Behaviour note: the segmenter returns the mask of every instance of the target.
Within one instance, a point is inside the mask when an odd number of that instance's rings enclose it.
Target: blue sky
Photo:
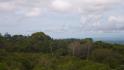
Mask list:
[[[89,37],[100,38],[98,37],[105,38],[121,38],[124,34],[124,1],[122,0],[0,0],[0,32],[3,34],[7,32],[11,34],[30,34],[34,32],[38,32],[40,31],[44,32],[54,38],[82,38]]]

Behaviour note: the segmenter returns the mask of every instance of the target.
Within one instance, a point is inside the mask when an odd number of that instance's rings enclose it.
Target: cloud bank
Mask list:
[[[113,12],[114,12],[114,10],[118,11],[117,10],[116,8],[118,7],[123,9],[124,5],[124,1],[122,0],[0,0],[0,12],[11,12],[15,13],[16,11],[16,14],[20,14],[27,17],[35,17],[43,15],[43,12],[47,10],[49,12],[53,12],[61,14],[62,13],[68,14],[69,13],[80,14],[80,25],[77,30],[86,31],[92,31],[107,32],[111,32],[124,31],[124,16],[123,14],[119,14],[118,16],[118,12],[115,12],[117,15],[112,14],[112,15],[106,13],[110,11]],[[105,16],[107,16],[106,18],[102,18]],[[104,21],[106,22],[103,22]]]

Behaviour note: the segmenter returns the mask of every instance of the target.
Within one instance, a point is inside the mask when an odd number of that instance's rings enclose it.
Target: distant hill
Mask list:
[[[123,44],[124,44],[124,39],[122,38],[92,38],[96,41],[102,41],[110,43]]]

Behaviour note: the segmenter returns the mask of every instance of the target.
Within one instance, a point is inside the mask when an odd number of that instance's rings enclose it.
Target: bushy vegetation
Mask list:
[[[36,32],[38,33],[34,33],[30,36],[18,35],[12,35],[8,34],[2,35],[0,33],[0,70],[124,70],[124,45],[114,44],[107,43],[100,41],[94,41],[90,38],[82,39],[53,39],[47,35],[42,32]]]

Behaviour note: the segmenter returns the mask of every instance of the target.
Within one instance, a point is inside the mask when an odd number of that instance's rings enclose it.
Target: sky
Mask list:
[[[54,38],[83,38],[87,37],[102,38],[118,38],[122,39],[122,38],[124,34],[124,0],[0,0],[0,33],[5,34],[3,33],[18,34],[30,35],[31,33],[38,32],[44,32]]]

